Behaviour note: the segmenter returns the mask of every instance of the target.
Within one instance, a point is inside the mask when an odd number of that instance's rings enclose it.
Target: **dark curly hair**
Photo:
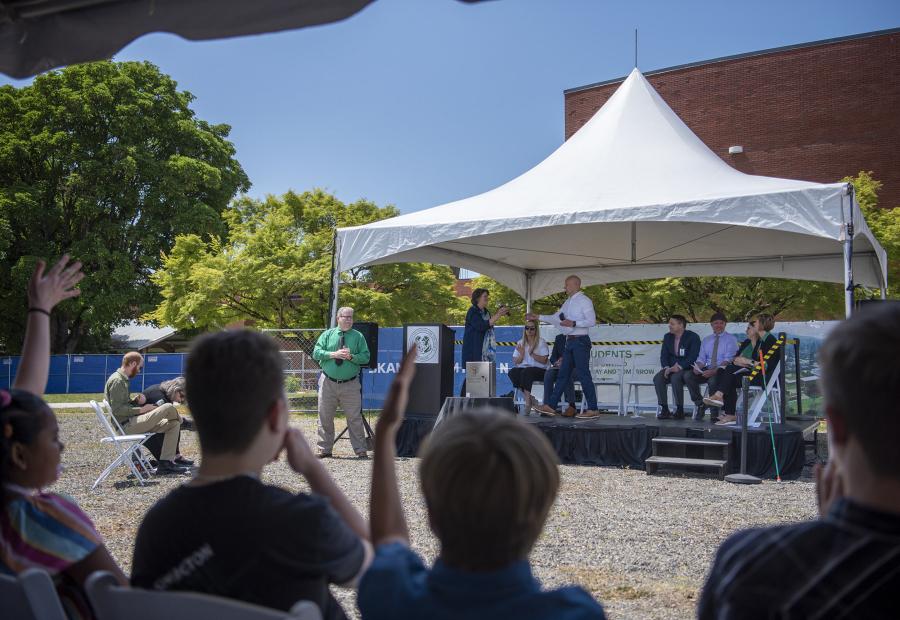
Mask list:
[[[472,293],[471,298],[471,304],[476,306],[482,295],[490,292],[486,289],[482,288],[476,288]]]
[[[21,390],[0,390],[0,439],[0,506],[4,506],[7,501],[6,493],[2,485],[9,480],[11,461],[12,444],[16,442],[26,445],[31,445],[44,427],[48,420],[46,413],[49,409],[48,405],[40,398],[29,392]]]

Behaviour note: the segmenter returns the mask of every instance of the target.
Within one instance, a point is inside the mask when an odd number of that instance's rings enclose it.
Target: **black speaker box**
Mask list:
[[[359,321],[353,323],[352,328],[363,335],[367,344],[370,354],[370,359],[368,363],[360,366],[363,369],[376,369],[378,361],[378,324],[373,322]]]

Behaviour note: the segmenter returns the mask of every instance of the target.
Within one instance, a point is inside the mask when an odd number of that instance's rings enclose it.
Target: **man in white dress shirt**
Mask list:
[[[565,280],[565,292],[569,296],[559,312],[553,315],[526,314],[526,320],[538,320],[555,325],[561,333],[566,334],[566,345],[553,393],[545,403],[535,409],[547,415],[555,415],[556,408],[565,389],[570,374],[575,371],[580,382],[589,408],[576,416],[572,410],[562,413],[568,417],[573,416],[582,419],[599,418],[595,391],[590,369],[591,342],[588,329],[596,324],[596,318],[591,300],[580,291],[581,282],[579,277],[572,275]]]

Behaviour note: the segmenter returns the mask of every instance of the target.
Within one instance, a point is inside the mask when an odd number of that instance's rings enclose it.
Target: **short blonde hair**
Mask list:
[[[441,543],[441,561],[451,568],[468,571],[497,570],[526,559],[541,531],[559,490],[558,458],[547,439],[532,426],[519,421],[509,412],[494,408],[459,412],[434,431],[421,450],[420,477],[423,492],[435,532]]]
[[[122,362],[122,369],[130,365],[135,362],[141,363],[143,362],[143,358],[141,354],[135,351],[126,353],[123,357]]]
[[[757,316],[756,321],[756,329],[758,333],[766,332],[770,332],[774,328],[775,324],[775,319],[773,315],[764,313]]]

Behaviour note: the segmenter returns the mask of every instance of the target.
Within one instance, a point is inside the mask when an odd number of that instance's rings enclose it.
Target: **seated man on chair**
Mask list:
[[[679,420],[684,420],[683,397],[683,390],[684,384],[680,380],[680,373],[690,369],[698,357],[700,349],[700,338],[696,333],[686,329],[687,321],[683,315],[673,315],[669,321],[669,333],[664,336],[660,360],[662,370],[655,375],[653,380],[659,404],[661,409],[657,419],[666,419],[673,418]],[[668,400],[667,387],[668,383],[672,383],[676,408],[674,414],[668,409]],[[673,379],[678,374],[679,380]]]
[[[146,404],[146,398],[142,393],[132,399],[130,391],[130,379],[136,377],[143,365],[143,357],[138,352],[130,352],[123,356],[122,367],[116,370],[108,379],[105,386],[105,397],[110,406],[111,412],[127,434],[135,434],[151,432],[165,434],[157,468],[157,474],[183,474],[189,470],[176,463],[176,449],[182,419],[173,404],[167,403],[160,406],[153,404]]]
[[[549,360],[550,367],[545,371],[543,380],[544,394],[544,404],[548,402],[554,390],[566,344],[566,334],[558,334],[555,339],[553,348]],[[577,411],[574,405],[575,401],[575,389],[574,385],[575,377],[575,373],[571,373],[566,383],[566,386],[564,391],[568,407],[565,412],[566,417],[574,417]]]
[[[727,319],[723,313],[715,313],[711,318],[711,326],[714,332],[702,340],[699,355],[693,366],[685,370],[679,375],[673,375],[672,380],[673,387],[676,391],[683,392],[683,387],[687,386],[690,396],[696,407],[697,414],[695,419],[700,420],[704,418],[707,405],[703,403],[703,397],[699,386],[708,382],[710,393],[716,393],[716,373],[719,367],[727,366],[729,362],[738,352],[738,342],[735,336],[726,332]],[[712,423],[718,421],[719,408],[714,407],[710,410]]]

